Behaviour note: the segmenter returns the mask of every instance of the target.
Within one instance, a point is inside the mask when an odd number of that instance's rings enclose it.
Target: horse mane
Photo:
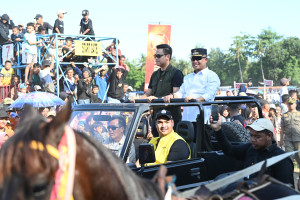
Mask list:
[[[51,156],[45,151],[33,150],[30,146],[30,142],[34,140],[40,142],[45,145],[46,139],[48,132],[46,127],[47,123],[46,119],[44,118],[31,107],[27,107],[24,112],[21,116],[21,120],[18,125],[14,135],[2,145],[0,152],[0,169],[2,170],[0,174],[0,183],[4,181],[2,178],[8,176],[17,171],[23,171],[25,166],[27,170],[28,169],[37,162],[31,162],[35,159],[39,158],[38,159],[42,166],[46,170],[50,170],[54,177],[56,168],[55,163],[51,162],[50,158]],[[48,157],[50,159],[44,159]]]
[[[76,131],[75,132],[91,144],[97,151],[103,160],[107,163],[111,170],[113,170],[115,175],[117,178],[120,185],[125,189],[125,193],[128,195],[126,199],[125,196],[123,199],[137,200],[144,199],[163,199],[161,192],[155,184],[149,180],[142,178],[138,176],[130,169],[126,166],[124,166],[124,162],[100,143],[93,139],[92,137],[87,135],[87,134]]]

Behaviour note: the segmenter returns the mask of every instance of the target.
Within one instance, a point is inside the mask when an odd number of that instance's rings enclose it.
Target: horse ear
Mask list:
[[[65,126],[68,122],[70,118],[72,110],[71,109],[71,104],[72,103],[68,102],[63,107],[61,111],[58,112],[56,116],[47,126],[48,127],[50,132],[49,137],[50,135],[50,141],[52,141],[56,144],[58,144],[64,132],[64,128]]]

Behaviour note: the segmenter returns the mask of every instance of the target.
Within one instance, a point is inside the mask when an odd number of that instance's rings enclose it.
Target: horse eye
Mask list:
[[[42,184],[38,184],[33,187],[33,192],[32,190],[34,197],[40,197],[44,195],[46,195],[48,183],[40,183]]]

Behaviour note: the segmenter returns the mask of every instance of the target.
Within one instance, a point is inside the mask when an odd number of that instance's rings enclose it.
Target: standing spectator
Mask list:
[[[296,100],[290,97],[288,101],[288,106],[289,110],[287,113],[283,114],[281,123],[280,146],[284,146],[285,147],[285,151],[288,152],[295,151],[300,149],[300,112],[296,110]],[[300,160],[299,153],[296,153],[295,156],[298,166],[300,166]]]
[[[253,103],[249,105],[250,109],[250,116],[247,120],[247,124],[249,125],[251,124],[259,118],[258,108],[256,103]]]
[[[239,104],[230,104],[228,105],[229,109],[228,107],[230,117],[230,121],[233,122],[234,122],[243,126],[244,127],[248,126],[247,125],[247,122],[245,118],[241,115],[240,110],[241,109]]]
[[[91,95],[92,81],[92,77],[90,77],[90,71],[86,68],[84,68],[83,71],[83,79],[80,79],[78,82],[78,88],[77,92],[78,98],[78,104],[89,104],[90,102]]]
[[[52,58],[51,64],[48,60],[44,60],[42,64],[43,69],[41,70],[40,70],[39,74],[42,84],[44,88],[44,91],[47,92],[54,93],[55,91],[55,87],[53,81],[51,77],[53,74],[50,72],[53,70],[54,66],[54,55]]]
[[[63,45],[62,51],[64,58],[63,56],[63,61],[66,62],[78,61],[77,57],[75,55],[75,48],[73,48],[73,39],[71,37],[67,37],[66,39],[66,43],[64,47]]]
[[[87,10],[83,10],[82,13],[83,18],[81,20],[80,25],[80,29],[79,34],[86,35],[95,35],[93,28],[92,21],[93,20],[89,19],[89,11]]]
[[[8,38],[9,34],[9,29],[13,29],[12,28],[14,25],[13,21],[10,18],[7,14],[3,14],[1,17],[0,24],[0,44],[2,44],[2,43],[10,41],[9,36]]]
[[[280,113],[285,114],[287,111],[288,113],[288,103],[289,95],[287,94],[283,94],[281,98],[282,98],[282,103],[280,104],[282,112]]]
[[[17,75],[13,75],[11,83],[11,87],[10,98],[14,100],[16,100],[18,97],[18,91],[20,84],[20,77]]]
[[[12,29],[11,40],[15,42],[19,42],[14,44],[14,60],[17,61],[18,61],[18,56],[20,60],[22,57],[21,50],[22,52],[22,45],[20,41],[21,41],[22,38],[23,40],[24,35],[21,33],[20,32],[17,26],[14,26]]]
[[[165,98],[165,101],[169,102],[171,97],[180,98],[185,98],[186,103],[187,102],[192,99],[196,99],[201,102],[210,101],[214,101],[217,90],[220,86],[220,79],[216,73],[208,69],[207,64],[208,60],[207,55],[207,49],[201,48],[191,49],[192,58],[191,59],[194,72],[184,77],[184,81],[178,92],[172,95],[172,94]],[[185,107],[183,113],[182,121],[183,120],[191,121],[195,122],[196,118],[199,113],[199,109],[195,107]],[[204,114],[205,122],[208,122],[210,115],[210,106],[204,106]]]
[[[107,52],[106,53],[108,54],[106,55],[107,63],[115,63],[115,61],[113,59],[117,60],[117,57],[116,57],[117,53],[116,53],[117,52],[116,49],[117,49],[117,47],[116,47],[116,39],[113,40],[113,42],[108,47],[106,47],[106,50]],[[125,69],[125,63],[124,63],[123,64],[121,63],[122,55],[120,48],[119,48],[120,41],[119,40],[117,40],[118,41],[118,59],[119,59],[119,67],[121,65],[123,66],[121,68]],[[115,65],[110,65],[110,67],[114,67]],[[125,55],[123,60],[125,62]],[[111,57],[107,55],[111,55]],[[111,57],[113,57],[113,59]],[[126,66],[127,66],[127,65]]]
[[[228,89],[227,91],[226,89],[226,96],[233,96],[232,91]]]
[[[28,23],[27,26],[27,32],[29,32],[24,35],[25,55],[26,55],[26,62],[27,64],[25,70],[25,82],[28,82],[28,79],[29,72],[31,68],[34,63],[37,63],[37,44],[42,43],[37,41],[36,36],[34,32],[34,24],[32,23]],[[31,79],[29,79],[30,83],[31,81]]]
[[[37,14],[35,18],[33,19],[36,19],[37,24],[38,24],[43,27],[45,28],[45,33],[48,34],[49,34],[49,29],[53,30],[53,28],[48,22],[44,22],[43,20],[43,16],[41,14]]]
[[[62,10],[59,10],[57,13],[58,17],[59,18],[55,20],[55,23],[53,29],[53,33],[57,33],[64,34],[64,21],[63,23],[64,14],[68,13]]]
[[[106,93],[108,81],[108,76],[106,74],[106,69],[101,69],[99,77],[97,74],[95,78],[94,77],[95,84],[99,86],[98,98],[101,99],[105,102],[107,102],[107,95]]]
[[[10,85],[12,78],[13,73],[14,75],[14,69],[12,67],[12,62],[10,60],[6,60],[5,63],[5,67],[3,68],[2,69],[0,73],[3,74],[2,85]]]
[[[32,82],[32,86],[34,87],[36,85],[42,85],[41,80],[39,75],[40,69],[41,67],[39,63],[34,63],[31,72],[30,70],[30,75]]]
[[[131,91],[127,89],[129,89],[129,87],[128,83],[124,83],[123,92],[124,90],[124,97],[123,95],[122,100],[123,102],[129,100],[129,95]]]
[[[269,118],[269,112],[270,106],[267,100],[261,99],[259,99],[259,101],[261,105],[263,117],[267,118],[268,120]]]
[[[77,94],[75,94],[77,91],[77,86],[79,78],[78,74],[77,76],[76,74],[74,78],[74,72],[73,68],[69,67],[68,67],[66,71],[67,76],[66,76],[64,81],[63,83],[64,87],[64,91],[68,94],[70,94],[74,96]]]
[[[123,55],[121,55],[119,64],[119,68],[127,69],[125,68],[127,68],[127,64],[125,62],[126,57]]]
[[[26,29],[24,27],[23,23],[19,23],[18,28],[20,33],[24,35],[26,33]]]
[[[112,68],[112,73],[110,74],[109,81],[109,87],[107,95],[108,97],[108,103],[120,103],[120,101],[124,95],[124,89],[123,91],[124,83],[125,79],[128,73],[128,69],[114,68],[113,70]]]
[[[280,143],[280,139],[281,125],[282,114],[281,113],[281,109],[280,105],[276,104],[278,105],[274,105],[276,106],[275,121],[276,127],[275,125],[277,135],[275,136],[277,137],[276,140],[277,141]]]
[[[229,117],[228,106],[226,105],[224,105],[219,108],[219,112],[221,116],[221,122],[228,122],[229,121]]]
[[[290,79],[284,78],[283,77],[280,81],[280,84],[283,86],[280,91],[280,97],[281,97],[285,94],[290,94],[288,92],[288,88]],[[281,102],[282,104],[282,100],[281,98]]]
[[[291,90],[290,89],[289,94],[290,97],[295,99],[296,101],[297,107],[296,105],[296,110],[300,111],[300,107],[299,103],[298,94],[296,90]]]
[[[12,29],[11,40],[14,41],[19,41],[23,38],[23,34],[21,33],[20,32],[17,26],[14,26]]]
[[[98,98],[99,86],[95,85],[94,84],[92,88],[91,103],[102,103],[102,100]]]

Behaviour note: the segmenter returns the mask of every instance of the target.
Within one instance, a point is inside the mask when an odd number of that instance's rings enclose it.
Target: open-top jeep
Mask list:
[[[204,116],[204,106],[211,106],[211,104],[225,105],[232,104],[256,104],[258,109],[259,117],[263,117],[260,105],[256,98],[250,97],[216,97],[214,102],[200,102],[195,100],[191,102],[185,103],[183,99],[172,99],[170,103],[164,103],[162,99],[158,99],[148,104],[146,100],[139,100],[134,103],[112,104],[90,104],[78,105],[74,107],[70,122],[70,126],[93,136],[97,129],[93,124],[101,124],[100,131],[102,136],[95,138],[102,142],[109,136],[107,127],[113,115],[122,115],[126,120],[126,127],[124,133],[125,138],[124,143],[120,144],[121,150],[117,151],[112,149],[127,165],[143,177],[151,178],[159,168],[159,165],[153,165],[141,168],[136,166],[135,163],[130,163],[128,158],[131,148],[135,148],[136,160],[139,156],[138,147],[140,144],[148,142],[146,138],[148,133],[150,113],[153,108],[162,108],[179,107],[183,109],[188,106],[193,106],[196,112],[197,108],[199,112],[194,122],[186,121],[180,121],[173,129],[184,138],[189,145],[191,150],[191,159],[164,163],[168,170],[168,174],[176,174],[176,185],[179,190],[183,190],[191,188],[212,180],[220,174],[241,169],[243,165],[243,163],[224,155],[220,149],[217,142],[214,138],[209,126],[205,121]],[[233,141],[232,144],[239,144],[239,141]],[[232,134],[238,134],[238,131]],[[141,155],[146,152],[140,152]]]

